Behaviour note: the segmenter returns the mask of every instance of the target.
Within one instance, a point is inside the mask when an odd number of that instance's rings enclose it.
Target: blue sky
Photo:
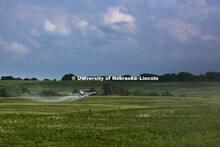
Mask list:
[[[108,1],[96,0],[16,0],[0,0],[0,76],[9,75],[16,77],[36,77],[40,79],[47,78],[54,79],[52,78],[60,79],[65,73],[73,73],[80,76],[91,75],[118,75],[129,74],[136,76],[144,72],[160,74],[171,73],[177,73],[183,71],[199,74],[211,71],[215,71],[220,72],[220,1],[216,0],[120,0],[114,0]]]

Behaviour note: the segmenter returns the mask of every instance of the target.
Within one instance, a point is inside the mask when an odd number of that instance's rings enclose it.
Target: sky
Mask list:
[[[61,79],[63,75],[71,73],[79,76],[104,75],[110,75],[114,76],[128,74],[135,76],[144,73],[153,73],[161,75],[167,73],[189,72],[195,74],[203,74],[210,71],[220,72],[220,0],[214,0],[112,0],[110,1],[98,0],[11,0],[0,0],[0,76],[10,75],[15,77],[28,78],[35,77],[39,79],[49,78],[50,79]]]

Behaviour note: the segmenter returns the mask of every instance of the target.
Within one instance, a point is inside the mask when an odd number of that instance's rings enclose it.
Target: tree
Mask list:
[[[121,88],[118,90],[120,91],[119,95],[124,96],[129,96],[130,94],[130,93],[127,89]]]
[[[76,89],[72,91],[74,92],[72,93],[75,93],[80,92],[78,91],[80,90]]]
[[[25,81],[29,81],[31,79],[27,78],[24,78]]]
[[[182,81],[193,81],[197,78],[195,76],[190,73],[186,72],[181,72],[177,74],[179,80]]]
[[[25,93],[30,94],[30,90],[28,88],[22,87],[20,88],[23,94]]]
[[[39,79],[35,78],[31,78],[31,80],[37,81]]]
[[[163,74],[165,75],[160,76],[160,80],[163,81],[170,81],[171,80],[171,76],[168,72],[168,74]]]
[[[95,92],[97,90],[93,87],[91,87],[89,91],[90,92]]]
[[[15,80],[15,78],[11,76],[3,76],[2,75],[1,80]]]
[[[202,74],[201,74],[197,76],[199,82],[200,81],[207,81],[207,79],[206,75]]]
[[[170,76],[170,81],[178,81],[178,77],[175,73],[171,73]]]
[[[112,93],[112,88],[111,84],[107,83],[104,84],[102,89],[104,90],[104,94],[107,95],[111,95]]]
[[[155,77],[153,76],[158,77],[158,75],[154,74],[146,73],[142,73],[144,74],[140,74],[139,77]]]
[[[220,81],[220,73],[218,72],[207,72],[205,76],[206,76],[207,80],[216,81]]]
[[[178,78],[176,74],[174,73],[170,73],[172,74],[166,73],[168,74],[165,74],[161,76],[160,75],[160,80],[163,81],[178,81]]]
[[[21,78],[17,77],[16,80],[23,80]]]
[[[43,79],[43,81],[51,81],[48,79]]]
[[[115,95],[126,96],[130,95],[130,92],[128,90],[121,87],[115,86],[113,86],[112,89],[112,94]]]
[[[72,77],[76,75],[73,74],[65,74],[62,78],[61,80],[72,80]]]
[[[3,86],[0,90],[0,96],[3,97],[18,97],[22,95],[23,93],[22,94],[22,89],[18,87],[14,86]]]
[[[44,90],[40,92],[37,94],[40,96],[58,96],[58,93],[56,91],[48,90]]]

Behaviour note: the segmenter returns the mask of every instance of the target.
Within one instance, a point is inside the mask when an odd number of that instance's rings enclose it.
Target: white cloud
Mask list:
[[[185,42],[190,39],[194,37],[198,37],[200,33],[199,27],[193,24],[188,23],[177,19],[160,19],[158,26],[159,29],[167,30],[174,39],[181,42]]]
[[[17,42],[7,42],[0,37],[0,44],[3,48],[4,49],[8,51],[10,51],[14,54],[20,57],[21,56],[25,55],[30,52],[30,50],[22,44]]]
[[[71,32],[69,29],[68,30],[64,24],[61,24],[57,26],[57,33],[61,35],[69,35]]]
[[[119,11],[124,10],[126,9],[123,7],[111,7],[107,9],[107,13],[104,14],[104,23],[107,24],[112,24],[120,22],[128,22],[126,23],[132,24],[135,20],[136,19],[132,16],[128,14],[126,14],[122,12]]]
[[[95,26],[96,25],[90,25],[89,29],[90,27],[90,30],[100,32],[102,31]]]
[[[71,33],[69,29],[67,29],[66,24],[64,22],[55,24],[54,25],[51,21],[47,20],[44,22],[44,30],[48,33],[54,34],[57,35],[69,35]]]
[[[54,32],[56,27],[55,25],[50,22],[51,21],[46,20],[44,23],[44,30],[47,32]]]
[[[10,43],[7,49],[11,51],[15,54],[22,55],[24,55],[30,52],[30,50],[22,44],[21,43],[13,42],[11,43]]]
[[[104,34],[103,31],[98,28],[94,25],[91,24],[89,27],[89,28],[92,33],[93,34],[97,34],[95,35],[99,38],[104,38]]]
[[[75,25],[80,29],[82,35],[85,37],[86,37],[88,33],[88,29],[87,31],[89,24],[87,21],[81,20]]]
[[[160,30],[164,30],[162,31],[168,32],[173,39],[183,43],[188,41],[193,38],[199,38],[203,40],[204,41],[213,41],[220,42],[220,38],[217,37],[211,34],[202,35],[201,36],[202,32],[199,26],[195,24],[188,23],[178,19],[160,19],[157,25],[157,28]]]
[[[220,39],[217,37],[213,35],[209,34],[205,35],[202,35],[199,37],[205,41],[209,41],[213,40],[217,42],[220,42]]]
[[[75,23],[76,28],[80,30],[80,34],[81,33],[83,37],[87,38],[88,37],[92,37],[90,36],[94,37],[92,38],[93,40],[95,36],[97,38],[103,38],[104,34],[102,31],[93,24],[91,24],[87,21],[86,20],[82,20],[78,19],[77,21],[76,19],[76,25]]]
[[[108,11],[103,15],[104,17],[104,23],[105,25],[109,25],[114,30],[124,32],[133,32],[135,28],[135,22],[136,20],[132,15],[124,13],[121,11],[126,11],[125,7],[121,6],[117,6],[119,7],[110,7],[106,10]]]
[[[152,22],[154,27],[156,26],[158,30],[169,34],[173,39],[178,41],[181,42],[185,42],[190,40],[194,38],[200,39],[203,41],[208,41],[213,40],[217,42],[219,42],[219,38],[207,32],[207,28],[203,28],[205,27],[202,25],[206,23],[208,18],[213,14],[219,14],[215,12],[219,12],[219,7],[214,6],[209,4],[207,0],[186,0],[182,1],[176,0],[147,0],[146,3],[149,9],[148,20]],[[203,34],[208,34],[206,35],[201,35]]]
[[[77,27],[78,27],[82,30],[86,30],[89,24],[87,21],[82,20],[77,23]]]

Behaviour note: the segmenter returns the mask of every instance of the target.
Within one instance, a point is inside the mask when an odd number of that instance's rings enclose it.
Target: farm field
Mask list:
[[[145,94],[147,92],[155,91],[160,93],[164,91],[170,91],[174,96],[178,96],[182,94],[186,94],[187,96],[194,97],[206,97],[210,98],[215,97],[219,97],[220,99],[220,82],[151,82],[129,81],[103,81],[105,82],[97,81],[19,81],[8,80],[4,81],[0,81],[0,86],[3,85],[12,85],[20,87],[25,87],[31,90],[31,91],[52,90],[59,92],[61,94],[65,95],[68,93],[72,92],[77,89],[78,90],[90,91],[88,90],[92,87],[93,87],[97,90],[99,94],[101,94],[103,90],[102,89],[104,84],[107,83],[111,84],[113,86],[117,86],[122,87],[130,91],[131,92],[138,91],[142,94]]]
[[[112,85],[117,84],[129,90],[152,91],[162,92],[167,90],[175,95],[171,97],[161,96],[92,96],[83,98],[78,100],[51,104],[34,102],[25,97],[0,97],[0,146],[94,146],[220,146],[220,83],[216,82],[204,82],[164,83],[134,82],[111,82]],[[64,82],[59,81],[53,82],[30,81],[26,82],[22,81],[18,82],[14,81],[1,81],[0,85],[14,85],[26,87],[32,90],[47,89],[51,89],[64,94],[72,91],[76,88],[79,89],[88,90],[93,86],[100,92],[103,85],[99,82],[84,81]],[[180,94],[185,94],[189,97],[179,97]]]

